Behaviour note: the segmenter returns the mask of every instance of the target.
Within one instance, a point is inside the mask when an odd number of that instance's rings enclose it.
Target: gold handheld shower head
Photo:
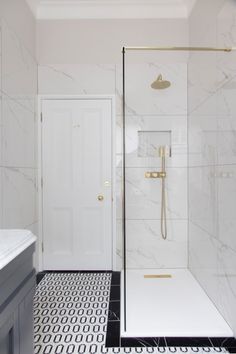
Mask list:
[[[155,89],[159,90],[164,89],[165,89],[171,86],[171,85],[170,81],[164,80],[163,79],[161,73],[157,78],[151,85],[152,88]]]

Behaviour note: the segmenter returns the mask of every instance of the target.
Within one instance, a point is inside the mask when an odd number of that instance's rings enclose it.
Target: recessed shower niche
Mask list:
[[[150,157],[154,158],[159,156],[159,151],[160,147],[165,146],[167,155],[171,157],[171,131],[138,131],[138,157],[139,157],[143,158]]]

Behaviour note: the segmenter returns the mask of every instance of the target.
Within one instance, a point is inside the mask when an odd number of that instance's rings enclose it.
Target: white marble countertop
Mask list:
[[[36,237],[31,231],[27,230],[0,230],[0,270],[2,269],[15,258],[26,249],[31,245],[36,242]]]

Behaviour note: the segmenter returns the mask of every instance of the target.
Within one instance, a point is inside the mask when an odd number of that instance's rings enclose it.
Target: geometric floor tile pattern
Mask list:
[[[105,348],[111,281],[111,273],[82,273],[47,273],[37,286],[34,301],[34,354],[67,354],[124,353],[196,353],[200,354],[205,353],[228,353],[224,348],[169,348],[165,347],[117,348]]]

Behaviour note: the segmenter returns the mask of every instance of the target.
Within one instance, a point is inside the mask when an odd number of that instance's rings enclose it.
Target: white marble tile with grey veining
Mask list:
[[[8,25],[4,19],[2,22],[2,71],[1,76],[2,86],[2,90],[4,93],[17,99],[18,97],[22,98],[22,96],[29,97],[33,99],[37,92],[37,64],[35,59],[32,55],[24,46],[18,36]]]
[[[219,90],[217,94],[217,107],[219,114],[217,115],[226,116],[234,116],[236,111],[235,95],[236,89],[236,76],[234,79],[230,81]]]
[[[217,250],[218,252],[218,270],[217,279],[218,287],[217,292],[218,296],[217,303],[217,307],[225,319],[231,326],[232,328],[236,328],[236,309],[235,305],[236,301],[236,271],[235,273],[236,265],[236,251],[231,249],[231,248],[224,245],[220,245]]]
[[[189,168],[189,175],[188,173],[189,183],[188,195],[189,205],[189,220],[200,227],[211,235],[217,237],[217,219],[218,215],[217,202],[217,169],[213,166],[208,167],[199,167]]]
[[[199,282],[210,298],[217,304],[218,291],[217,264],[217,250],[219,243],[215,238],[210,236],[210,235],[195,224],[190,221],[189,224],[189,268],[190,270]]]
[[[146,64],[141,64],[127,63],[126,68],[125,82],[126,88],[126,115],[185,115],[187,112],[187,63],[160,64],[156,62],[150,62]],[[116,86],[117,114],[122,114],[122,72],[121,68],[117,66],[116,71]],[[167,80],[171,82],[171,86],[164,90],[155,90],[151,88],[151,84],[156,80],[159,75],[162,75],[163,80]]]
[[[200,116],[196,114],[189,116],[188,132],[189,152],[189,166],[204,166],[228,164],[236,164],[236,121],[234,116],[224,116],[222,115],[218,117],[212,116]]]
[[[217,145],[218,129],[217,118],[214,116],[203,115],[199,115],[191,114],[188,119],[188,145],[189,149],[188,164],[190,166],[203,166],[216,165],[218,162],[218,149]]]
[[[17,101],[13,100],[7,96],[3,95],[2,104],[2,139],[1,143],[2,153],[2,166],[28,167],[35,168],[35,144],[36,140],[35,131],[36,121],[34,113],[27,109]]]
[[[207,106],[203,112],[206,114],[217,114],[217,109],[216,105],[210,104],[209,105],[207,101],[213,97],[213,103],[216,100],[214,96],[216,94],[218,86],[218,72],[217,63],[215,55],[210,52],[199,52],[201,51],[192,53],[188,65],[188,113],[190,114],[194,113],[201,114],[201,106]]]
[[[162,183],[161,179],[149,178],[145,178],[146,169],[142,168],[126,168],[126,215],[127,219],[159,219],[161,214],[162,188]],[[170,168],[166,170],[167,175],[165,181],[165,193],[167,212],[167,219],[187,219],[187,168]],[[121,193],[117,195],[117,217],[121,218]],[[121,187],[121,176],[117,176],[117,185]],[[117,173],[123,173],[120,169]]]
[[[167,223],[168,233],[166,241],[162,239],[160,229],[160,220],[126,220],[127,260],[127,267],[130,268],[183,268],[187,267],[187,220],[168,220]]]
[[[235,5],[234,1],[225,1],[225,2],[218,14],[216,19],[217,31],[216,30],[217,38],[217,42],[220,47],[227,48],[236,47],[236,29],[235,25],[236,17]],[[218,66],[222,69],[229,80],[236,75],[236,65],[235,61],[236,57],[236,52],[234,51],[227,53],[218,53],[217,57],[218,61]]]
[[[84,64],[76,65],[54,64],[56,65],[39,65],[38,69],[39,81],[39,94],[50,94],[54,95],[58,94],[65,95],[98,95],[115,94],[115,66],[111,64],[103,65],[88,65]]]
[[[2,206],[3,204],[2,227],[5,228],[24,228],[31,225],[37,221],[36,202],[35,196],[37,192],[36,177],[36,169],[29,169],[9,167],[1,168],[2,174]]]
[[[218,161],[218,165],[236,164],[236,137],[235,120],[235,116],[231,116],[233,117],[224,117],[223,119],[219,119],[218,122],[217,147]]]

